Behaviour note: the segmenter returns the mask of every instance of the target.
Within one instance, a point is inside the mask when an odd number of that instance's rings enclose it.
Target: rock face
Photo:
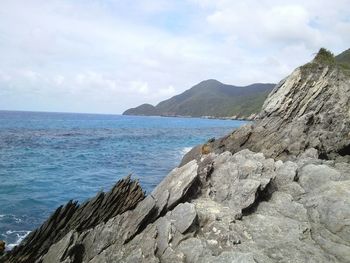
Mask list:
[[[36,262],[50,263],[59,262],[134,262],[296,262],[347,262],[350,257],[350,164],[322,160],[309,157],[285,162],[265,158],[263,154],[244,150],[234,154],[226,152],[219,155],[211,153],[205,156],[198,162],[194,160],[180,168],[173,170],[159,186],[147,197],[138,203],[135,209],[127,211],[84,231],[71,230],[58,241],[53,244]]]
[[[5,242],[1,240],[0,241],[0,256],[3,255],[3,254],[5,250]]]
[[[349,78],[337,67],[314,62],[298,69],[276,87],[266,101],[256,123],[246,126],[219,140],[209,140],[206,144],[196,147],[185,156],[180,167],[176,168],[145,198],[138,184],[127,179],[121,182],[106,195],[98,195],[81,207],[71,202],[57,210],[45,224],[28,236],[21,245],[1,258],[0,262],[70,263],[149,262],[189,263],[240,262],[278,263],[282,262],[305,263],[348,263],[350,258],[350,164],[349,157],[350,85]]]
[[[333,65],[326,65],[314,62],[296,69],[292,74],[277,85],[264,103],[262,112],[257,116],[256,122],[237,130],[225,137],[207,144],[216,154],[228,151],[234,153],[244,149],[249,149],[256,152],[263,152],[266,156],[283,160],[290,160],[300,155],[310,148],[317,149],[320,159],[333,159],[350,155],[350,77],[345,74],[343,70]],[[181,165],[195,158],[199,159],[201,155],[197,148],[189,152],[184,158]]]
[[[105,193],[101,192],[92,199],[80,205],[75,202],[70,201],[64,206],[60,206],[42,226],[29,234],[22,243],[7,254],[3,261],[16,263],[23,262],[27,263],[34,262],[43,254],[46,253],[50,246],[58,241],[71,231],[75,230],[78,234],[84,230],[92,228],[99,224],[107,221],[113,217],[135,207],[138,202],[144,198],[144,194],[138,182],[134,181],[127,177],[116,184],[109,192]]]

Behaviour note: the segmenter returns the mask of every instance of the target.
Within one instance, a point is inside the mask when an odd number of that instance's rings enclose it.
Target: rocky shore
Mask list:
[[[137,183],[128,178],[121,181],[107,194],[101,193],[81,206],[71,202],[60,208],[38,229],[34,231],[17,247],[0,258],[0,262],[72,263],[131,262],[287,262],[299,263],[304,262],[349,262],[350,253],[350,78],[339,67],[316,60],[295,70],[292,74],[277,85],[265,102],[262,110],[254,123],[249,124],[218,140],[212,140],[191,150],[183,159],[180,166],[176,168],[146,197]]]
[[[130,176],[121,180],[107,193],[98,193],[95,197],[80,205],[76,202],[70,201],[65,205],[58,208],[43,225],[28,235],[22,243],[4,256],[0,261],[5,262],[40,262],[39,257],[46,253],[51,246],[67,235],[71,230],[80,233],[86,229],[92,228],[101,223],[107,222],[111,218],[126,211],[134,208],[145,196],[138,182],[130,180]],[[76,247],[70,252],[73,258],[77,258],[83,252]]]

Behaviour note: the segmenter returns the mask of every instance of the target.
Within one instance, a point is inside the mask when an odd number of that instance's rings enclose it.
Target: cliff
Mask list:
[[[349,138],[350,114],[349,110],[350,100],[350,76],[337,62],[332,56],[330,60],[317,56],[313,61],[295,70],[275,87],[266,100],[256,122],[239,129],[224,137],[206,144],[206,148],[217,153],[228,151],[234,153],[244,149],[249,149],[256,152],[263,152],[265,156],[285,160],[289,160],[299,156],[311,148],[317,149],[320,159],[332,159],[349,156],[350,148]],[[199,158],[201,148],[197,147],[184,157],[182,164],[194,158]]]
[[[30,253],[37,263],[72,262],[76,263],[87,262],[239,262],[335,262],[349,262],[350,254],[350,162],[349,157],[350,133],[350,79],[338,64],[316,59],[310,63],[297,69],[289,76],[278,84],[267,99],[257,121],[237,130],[225,137],[197,147],[184,157],[182,164],[176,168],[145,198],[139,193],[135,199],[136,207],[128,206],[93,224],[86,224],[84,228],[69,227],[57,238],[48,239],[49,244],[45,250],[37,249]],[[28,237],[20,246],[2,258],[2,262],[29,262],[23,260],[23,251],[30,251],[32,237]],[[39,240],[45,240],[45,235],[36,230],[34,235]],[[89,213],[80,211],[81,220]],[[127,191],[122,198],[128,197],[133,191]],[[43,228],[55,230],[55,226],[47,226]],[[119,198],[113,198],[117,203],[123,201]],[[92,214],[99,213],[98,207]]]
[[[171,116],[184,116],[199,117],[203,116],[222,117],[227,117],[248,118],[249,116],[257,114],[261,109],[262,105],[268,94],[273,88],[275,84],[262,84],[258,83],[243,87],[228,85],[222,83],[216,80],[207,80],[201,82],[190,89],[167,100],[161,102],[155,106],[148,104],[143,104],[135,108],[129,109],[122,114],[125,115],[141,115],[150,116],[154,115]]]

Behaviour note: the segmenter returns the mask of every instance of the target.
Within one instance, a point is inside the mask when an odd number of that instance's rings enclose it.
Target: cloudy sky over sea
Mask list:
[[[262,0],[231,1],[227,0],[185,0],[181,1],[145,0],[124,1],[114,0],[1,0],[0,7],[0,109],[19,110],[119,113],[128,108],[145,102],[156,103],[182,91],[205,79],[214,78],[227,84],[244,85],[256,82],[277,82],[298,66],[310,60],[321,46],[326,47],[336,54],[350,47],[350,0],[296,0],[292,1]]]

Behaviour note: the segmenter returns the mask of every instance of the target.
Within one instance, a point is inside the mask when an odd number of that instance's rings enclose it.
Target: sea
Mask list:
[[[42,224],[57,207],[72,199],[81,202],[92,197],[101,190],[107,191],[120,179],[130,174],[134,178],[139,180],[144,190],[148,193],[175,167],[179,164],[183,155],[195,145],[206,142],[209,138],[222,136],[245,124],[245,121],[192,118],[164,117],[148,117],[113,115],[7,111],[0,111],[0,239],[5,241],[9,250],[22,240],[31,231]]]

